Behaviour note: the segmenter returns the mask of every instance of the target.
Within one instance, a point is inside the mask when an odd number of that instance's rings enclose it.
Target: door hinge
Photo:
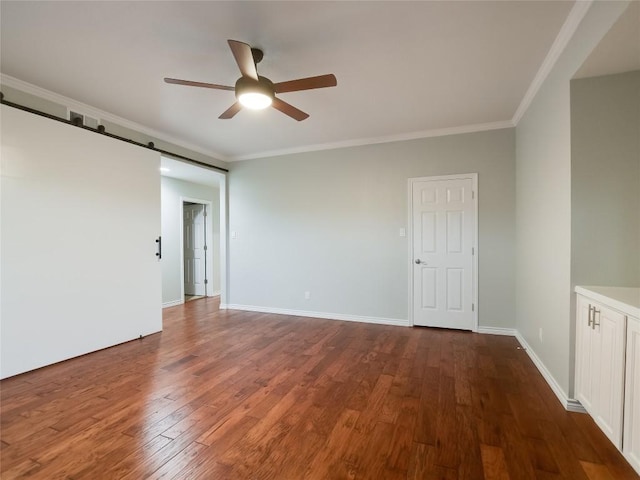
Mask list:
[[[208,279],[205,279],[204,282],[205,285],[208,284]]]
[[[475,305],[476,304],[472,303],[472,312],[475,311]]]
[[[475,199],[475,191],[470,192],[472,193],[472,199]]]
[[[206,246],[208,245],[204,245],[204,247],[203,247],[205,251],[206,251],[208,247]]]
[[[472,247],[472,255],[475,255],[475,249],[476,248]]]

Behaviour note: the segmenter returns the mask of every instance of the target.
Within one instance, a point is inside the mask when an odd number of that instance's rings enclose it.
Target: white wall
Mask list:
[[[208,287],[208,294],[219,294],[221,289],[220,282],[221,277],[220,266],[220,208],[219,189],[212,187],[193,183],[163,176],[161,180],[162,228],[163,255],[162,262],[162,298],[163,304],[174,304],[183,300],[181,296],[181,287],[183,283],[183,278],[181,274],[181,264],[182,256],[180,239],[182,218],[181,214],[182,202],[181,198],[185,197],[212,201],[212,211],[208,212],[208,221],[207,237],[212,240],[209,244],[213,261],[213,276]]]
[[[479,322],[481,326],[514,327],[514,280],[515,210],[514,129],[493,131],[332,150],[233,163],[229,181],[230,279],[228,303],[251,307],[358,316],[368,319],[406,323],[408,318],[408,280],[409,266],[407,237],[399,237],[399,228],[408,228],[408,177],[479,172]],[[304,299],[304,291],[312,293],[309,300]]]
[[[572,284],[580,285],[640,286],[640,71],[575,80],[571,82],[572,210]]]
[[[516,307],[517,329],[567,396],[572,394],[572,382],[574,331],[570,314],[571,292],[571,143],[570,120],[570,79],[627,5],[627,2],[594,2],[539,91],[516,129],[516,176],[517,280]],[[542,342],[538,335],[543,329]]]
[[[160,233],[160,208],[159,154],[155,152],[2,105],[2,117],[0,193],[1,205],[0,296],[1,361],[0,374],[3,378],[159,331],[162,327],[161,311],[160,268],[157,258],[155,240]]]

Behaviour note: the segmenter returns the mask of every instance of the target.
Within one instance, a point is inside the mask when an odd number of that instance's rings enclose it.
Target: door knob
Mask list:
[[[417,259],[415,260],[415,264],[422,264],[426,265],[426,262],[421,261],[423,260]]]

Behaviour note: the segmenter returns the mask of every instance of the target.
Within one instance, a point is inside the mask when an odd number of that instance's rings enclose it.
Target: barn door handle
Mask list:
[[[162,249],[161,236],[159,236],[155,241],[158,245],[158,250],[155,255],[160,259],[162,258]]]

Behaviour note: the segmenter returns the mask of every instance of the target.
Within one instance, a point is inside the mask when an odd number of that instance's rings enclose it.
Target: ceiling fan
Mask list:
[[[220,119],[229,119],[233,117],[244,107],[251,109],[263,109],[271,106],[298,121],[306,119],[309,115],[275,96],[276,94],[336,86],[338,82],[333,74],[329,74],[276,83],[265,77],[258,75],[257,66],[264,56],[262,50],[254,48],[247,44],[236,40],[227,40],[242,75],[236,82],[235,87],[222,85],[169,78],[163,78],[166,83],[200,87],[222,90],[235,91],[237,101],[228,109],[219,116]]]

